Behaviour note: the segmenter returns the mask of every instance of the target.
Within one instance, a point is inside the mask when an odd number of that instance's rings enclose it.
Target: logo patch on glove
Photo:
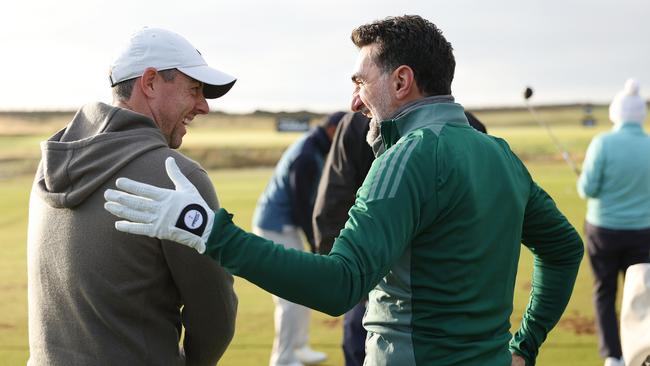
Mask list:
[[[201,206],[197,204],[190,204],[183,209],[180,214],[177,221],[175,226],[180,229],[187,231],[201,237],[207,225],[207,213],[205,209]]]

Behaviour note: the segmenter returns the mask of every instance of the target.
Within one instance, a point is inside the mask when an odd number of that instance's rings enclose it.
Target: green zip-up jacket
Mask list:
[[[559,319],[570,297],[583,253],[582,241],[576,231],[558,210],[554,202],[531,178],[527,170],[503,140],[477,132],[470,127],[460,105],[453,103],[421,104],[380,125],[386,150],[374,162],[349,213],[349,219],[328,255],[317,255],[286,249],[239,229],[225,210],[218,211],[206,252],[228,270],[283,298],[336,316],[349,309],[370,291],[364,326],[368,330],[366,365],[416,365],[510,365],[512,351],[522,355],[530,366],[534,364],[540,346]],[[512,312],[513,294],[521,243],[534,253],[534,271],[530,301],[519,330],[511,337],[509,318]]]

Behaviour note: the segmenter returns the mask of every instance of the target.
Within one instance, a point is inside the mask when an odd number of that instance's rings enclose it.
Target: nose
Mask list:
[[[202,93],[198,97],[198,99],[195,105],[195,110],[196,114],[207,114],[209,111],[209,106],[206,99],[205,98]]]
[[[356,112],[358,112],[362,110],[365,106],[363,102],[362,102],[357,90],[355,90],[352,95],[351,103],[350,107],[351,111]]]

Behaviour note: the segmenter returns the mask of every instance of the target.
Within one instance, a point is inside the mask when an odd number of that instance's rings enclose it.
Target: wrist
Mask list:
[[[524,362],[526,366],[534,366],[535,364],[535,358],[532,358],[525,354],[520,349],[510,346],[510,351],[513,356],[517,356],[521,358]]]
[[[208,225],[203,236],[206,247],[205,254],[216,260],[217,262],[221,263],[221,251],[223,244],[221,241],[227,228],[227,226],[232,225],[232,219],[233,215],[229,213],[224,209],[220,208],[209,216]]]
[[[201,239],[206,247],[212,233],[214,225],[214,221],[215,213],[211,211],[208,211],[206,217],[207,215],[207,219],[206,226],[202,235],[201,234]]]

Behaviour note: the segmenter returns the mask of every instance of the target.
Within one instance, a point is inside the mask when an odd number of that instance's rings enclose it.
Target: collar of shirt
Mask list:
[[[469,125],[462,106],[453,102],[452,96],[437,96],[422,99],[408,105],[398,111],[393,119],[381,122],[380,126],[383,145],[388,149],[399,141],[400,138],[415,130],[426,128],[433,130],[436,134],[440,132],[444,125],[449,124]]]
[[[623,131],[637,134],[638,133],[644,133],[643,126],[637,122],[624,122],[619,124],[615,124],[613,128],[614,131]]]

